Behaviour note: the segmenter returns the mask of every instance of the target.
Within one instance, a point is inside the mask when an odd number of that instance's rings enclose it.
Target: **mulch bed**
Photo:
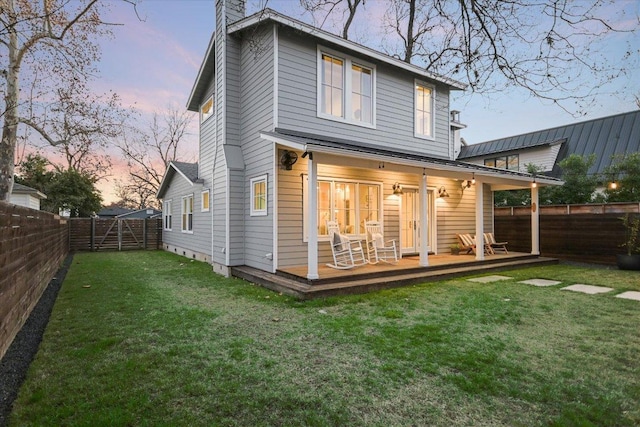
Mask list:
[[[45,329],[48,323],[52,309],[55,303],[57,296],[72,260],[73,255],[69,254],[52,280],[51,280],[37,304],[22,328],[16,336],[8,350],[0,362],[0,420],[0,426],[7,425],[13,402],[16,398],[20,387],[25,379],[29,366],[37,352]]]

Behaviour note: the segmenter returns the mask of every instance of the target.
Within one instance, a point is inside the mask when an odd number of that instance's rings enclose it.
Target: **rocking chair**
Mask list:
[[[351,241],[346,235],[340,234],[337,221],[327,221],[327,228],[329,235],[334,264],[325,264],[331,268],[340,269],[349,269],[366,264],[367,263],[362,246],[360,241]]]
[[[369,263],[375,264],[381,261],[391,263],[398,263],[398,258],[395,240],[391,240],[385,241],[383,236],[381,223],[377,221],[365,221],[366,240]]]

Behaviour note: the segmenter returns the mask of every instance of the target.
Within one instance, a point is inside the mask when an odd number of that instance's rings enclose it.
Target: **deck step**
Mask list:
[[[273,290],[302,300],[332,296],[364,293],[373,291],[453,278],[473,274],[479,274],[517,268],[546,265],[557,264],[559,259],[538,256],[498,262],[468,265],[450,265],[446,268],[423,268],[418,271],[416,269],[397,271],[392,275],[385,273],[381,275],[369,274],[361,276],[342,277],[340,281],[334,280],[323,282],[312,281],[313,285],[303,278],[294,279],[291,275],[273,274],[251,267],[246,266],[232,267],[232,275]]]

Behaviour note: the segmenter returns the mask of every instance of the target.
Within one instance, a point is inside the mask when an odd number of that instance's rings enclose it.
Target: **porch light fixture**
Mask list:
[[[537,183],[535,178],[534,176],[533,181],[531,185],[532,188],[537,188]]]
[[[471,184],[474,185],[476,184],[475,173],[472,173],[472,177]]]
[[[609,189],[614,190],[616,190],[618,187],[618,183],[614,181],[609,184]]]
[[[450,197],[450,196],[446,190],[444,186],[441,186],[438,191],[438,196],[439,198]]]
[[[403,189],[401,185],[397,182],[392,186],[394,196],[395,195],[402,195],[403,193]]]

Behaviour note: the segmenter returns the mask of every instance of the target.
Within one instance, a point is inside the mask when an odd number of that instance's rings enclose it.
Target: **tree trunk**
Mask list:
[[[13,185],[15,150],[17,138],[18,113],[17,108],[18,103],[19,83],[18,77],[20,65],[18,55],[19,50],[18,45],[18,38],[15,28],[15,14],[13,1],[7,1],[9,25],[7,25],[7,30],[9,34],[8,59],[8,69],[3,73],[6,80],[5,107],[4,120],[2,134],[2,140],[0,146],[0,200],[5,201],[9,200]]]

